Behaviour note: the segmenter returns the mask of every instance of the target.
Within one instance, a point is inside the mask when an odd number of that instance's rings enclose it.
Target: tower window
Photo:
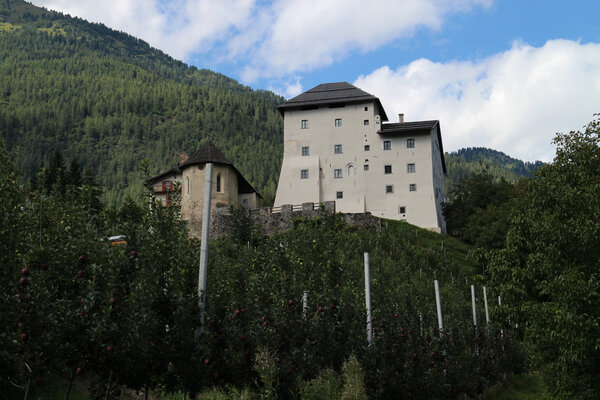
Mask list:
[[[388,193],[393,193],[393,185],[386,185],[385,188],[385,192]]]
[[[338,191],[337,193],[336,191],[336,199],[342,199],[343,197],[343,193],[342,191]]]
[[[407,165],[407,173],[415,173],[416,171],[415,165],[414,163],[410,163],[408,164]]]
[[[337,127],[341,127],[342,125],[342,119],[335,119],[335,121],[334,126]]]
[[[303,179],[308,179],[309,177],[309,173],[308,169],[305,169],[301,170],[300,178]]]
[[[370,145],[365,145],[364,147],[364,151],[370,151]]]
[[[309,148],[308,146],[304,146],[303,148],[302,146],[302,156],[309,156]]]
[[[415,139],[411,138],[409,139],[407,139],[407,148],[414,148],[415,146]]]
[[[301,129],[308,129],[308,120],[302,120],[301,123]]]
[[[409,191],[415,191],[417,190],[416,185],[417,184],[409,184]]]
[[[342,154],[342,146],[341,144],[338,144],[334,145],[334,154]]]
[[[406,212],[406,207],[402,206],[399,206],[398,209],[398,213],[401,214],[405,214]]]
[[[364,126],[368,126],[369,124],[369,120],[364,120],[363,122]]]
[[[391,174],[392,172],[392,166],[390,165],[385,165],[384,168],[384,173],[387,174]]]
[[[342,170],[340,169],[334,169],[334,178],[342,178]]]
[[[221,192],[221,178],[220,174],[218,174],[216,180],[216,190],[217,192]]]
[[[383,150],[391,150],[391,141],[387,140],[383,142]]]
[[[369,171],[369,166],[370,165],[366,164],[363,166],[363,170],[365,171]]]

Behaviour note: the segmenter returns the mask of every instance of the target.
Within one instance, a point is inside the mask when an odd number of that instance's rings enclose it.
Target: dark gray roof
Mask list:
[[[181,175],[181,171],[177,168],[174,168],[167,171],[161,173],[149,179],[148,181],[152,184],[157,181],[162,180],[162,178],[173,175]]]
[[[423,132],[429,132],[437,126],[437,135],[443,170],[444,174],[447,172],[445,162],[445,160],[441,135],[441,127],[438,120],[430,120],[428,121],[419,121],[399,123],[394,123],[382,124],[381,129],[377,132],[382,135],[408,135]]]
[[[218,148],[208,139],[199,149],[190,155],[188,159],[179,166],[180,170],[199,164],[214,163],[229,165],[234,169],[238,177],[238,193],[243,194],[254,193],[255,191],[260,198],[262,197],[226,157],[222,151]]]
[[[323,105],[337,103],[353,103],[367,101],[373,101],[378,105],[382,121],[387,121],[388,119],[379,99],[372,95],[346,82],[337,82],[335,83],[329,83],[321,84],[285,102],[277,107],[278,110],[283,116],[286,109],[306,106]]]
[[[190,166],[198,164],[211,163],[218,163],[222,164],[233,165],[225,156],[222,151],[215,146],[210,140],[207,140],[198,150],[191,154],[187,160],[180,165],[180,170]]]
[[[436,124],[440,124],[438,120],[431,120],[429,121],[419,121],[399,123],[394,123],[382,124],[382,128],[378,133],[384,134],[391,133],[411,133],[411,132],[427,130],[428,131],[434,128]]]

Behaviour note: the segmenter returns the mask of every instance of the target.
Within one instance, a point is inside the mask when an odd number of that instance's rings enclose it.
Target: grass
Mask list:
[[[508,378],[506,382],[499,383],[487,389],[483,396],[483,400],[542,400],[549,399],[550,397],[542,377],[539,373],[531,373],[523,375],[515,375]]]
[[[381,220],[386,222],[388,229],[401,235],[410,236],[415,237],[415,245],[434,251],[445,251],[448,256],[459,264],[470,274],[475,273],[477,267],[475,261],[469,256],[473,246],[466,244],[455,238],[448,235],[444,235],[418,227],[402,221],[390,220]]]
[[[0,32],[12,32],[22,27],[18,25],[14,25],[7,22],[0,22]]]

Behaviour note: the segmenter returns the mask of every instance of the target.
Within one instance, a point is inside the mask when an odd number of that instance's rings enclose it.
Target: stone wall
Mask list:
[[[271,235],[277,232],[282,232],[293,228],[295,218],[312,218],[334,214],[336,213],[335,205],[335,201],[329,201],[316,206],[312,203],[304,203],[300,206],[284,205],[278,208],[266,207],[251,211],[251,216],[254,221],[258,223],[262,231],[267,235]],[[229,208],[223,207],[216,207],[211,217],[210,237],[213,239],[228,235],[230,222],[230,215]],[[361,227],[380,224],[380,220],[369,213],[345,214],[336,214],[345,221],[348,225]],[[189,219],[188,226],[191,236],[201,238],[201,219]]]

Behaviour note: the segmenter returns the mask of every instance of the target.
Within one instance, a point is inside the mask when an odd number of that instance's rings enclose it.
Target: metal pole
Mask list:
[[[200,333],[202,332],[204,324],[205,304],[205,296],[207,276],[208,249],[209,235],[212,188],[212,181],[213,163],[207,163],[205,170],[204,200],[203,207],[202,227],[201,236],[201,247],[199,267],[198,292],[200,309],[201,309],[201,320]]]
[[[477,326],[476,309],[475,289],[474,285],[471,285],[472,306],[473,316],[473,322],[475,326]]]
[[[369,253],[365,251],[364,256],[364,262],[365,284],[365,298],[367,313],[367,338],[370,346],[372,342],[372,322],[371,309],[370,292],[370,288]]]
[[[436,302],[438,321],[438,325],[440,333],[440,335],[443,330],[443,323],[442,312],[440,295],[439,284],[437,278],[434,282],[434,286],[435,290]]]
[[[488,323],[490,322],[489,315],[488,305],[486,288],[484,285],[483,287],[484,303],[485,307],[486,323]]]

